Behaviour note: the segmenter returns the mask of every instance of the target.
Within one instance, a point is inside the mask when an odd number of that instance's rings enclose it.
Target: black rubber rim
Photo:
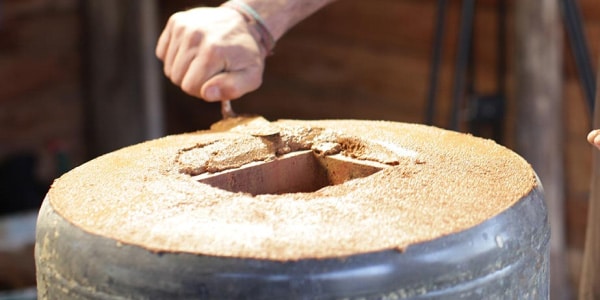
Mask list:
[[[194,299],[334,299],[345,298],[384,299],[442,299],[457,296],[481,300],[482,295],[503,297],[509,295],[532,295],[537,299],[547,299],[549,226],[541,188],[537,188],[504,212],[471,229],[408,247],[404,252],[389,250],[329,259],[311,259],[287,262],[219,257],[182,253],[155,253],[141,247],[121,244],[107,238],[90,234],[73,225],[57,214],[46,199],[40,212],[37,231],[36,260],[38,271],[38,290],[40,298],[61,299],[68,297],[75,299]]]

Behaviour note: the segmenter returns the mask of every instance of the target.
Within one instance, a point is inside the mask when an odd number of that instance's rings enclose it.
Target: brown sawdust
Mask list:
[[[284,120],[270,123],[269,133],[278,132],[278,143],[265,143],[263,137],[246,133],[242,130],[213,130],[170,136],[128,147],[97,158],[71,171],[54,182],[47,199],[58,214],[89,233],[162,252],[183,252],[218,256],[283,260],[334,257],[390,249],[403,249],[412,244],[434,239],[475,226],[505,210],[527,194],[537,185],[535,174],[529,164],[513,152],[491,141],[423,125],[376,121],[340,120],[303,121]],[[253,195],[225,191],[194,181],[190,175],[227,168],[234,168],[249,162],[273,159],[283,153],[313,148],[317,143],[342,143],[339,148],[349,156],[387,163],[391,167],[370,176],[323,188],[313,193],[296,193],[277,195]]]

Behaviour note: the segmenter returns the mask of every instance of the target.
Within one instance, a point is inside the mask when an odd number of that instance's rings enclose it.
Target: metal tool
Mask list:
[[[259,137],[274,137],[280,133],[280,129],[261,116],[243,114],[239,116],[233,111],[230,100],[223,100],[221,103],[221,111],[223,119],[211,125],[211,130],[220,131],[240,131]]]
[[[221,103],[221,111],[223,119],[225,119],[232,118],[237,116],[235,112],[233,111],[230,100],[223,100]]]

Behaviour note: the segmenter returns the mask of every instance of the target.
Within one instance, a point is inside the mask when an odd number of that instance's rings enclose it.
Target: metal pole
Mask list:
[[[575,60],[581,83],[590,114],[594,113],[594,94],[595,90],[593,68],[590,59],[586,37],[583,31],[581,22],[582,18],[579,6],[576,0],[564,0],[559,2],[562,8],[565,22],[565,26],[569,37],[571,47]]]
[[[163,104],[163,92],[161,82],[161,78],[162,74],[159,62],[155,55],[154,51],[158,37],[158,12],[156,0],[145,0],[136,2],[139,6],[139,10],[140,15],[139,19],[140,43],[140,59],[141,57],[140,70],[142,79],[141,86],[141,94],[144,99],[145,107],[145,133],[146,139],[154,139],[165,135]]]
[[[434,40],[433,47],[432,62],[430,72],[430,82],[427,100],[427,107],[425,119],[426,124],[433,125],[434,123],[435,108],[436,104],[437,89],[439,77],[439,71],[443,46],[444,26],[446,15],[447,0],[438,0],[435,35]]]
[[[464,0],[461,15],[461,23],[459,39],[454,82],[452,108],[451,114],[450,129],[455,130],[459,130],[459,119],[461,111],[461,106],[464,94],[466,71],[468,63],[468,59],[470,54],[471,42],[474,16],[475,0]]]

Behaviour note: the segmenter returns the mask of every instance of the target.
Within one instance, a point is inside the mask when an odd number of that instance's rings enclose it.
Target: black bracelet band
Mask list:
[[[241,14],[250,24],[255,25],[255,27],[260,36],[260,43],[264,48],[268,55],[273,54],[273,49],[275,45],[275,40],[274,38],[266,26],[264,21],[256,11],[251,7],[245,3],[241,1],[237,0],[229,0],[220,6],[232,8]]]

